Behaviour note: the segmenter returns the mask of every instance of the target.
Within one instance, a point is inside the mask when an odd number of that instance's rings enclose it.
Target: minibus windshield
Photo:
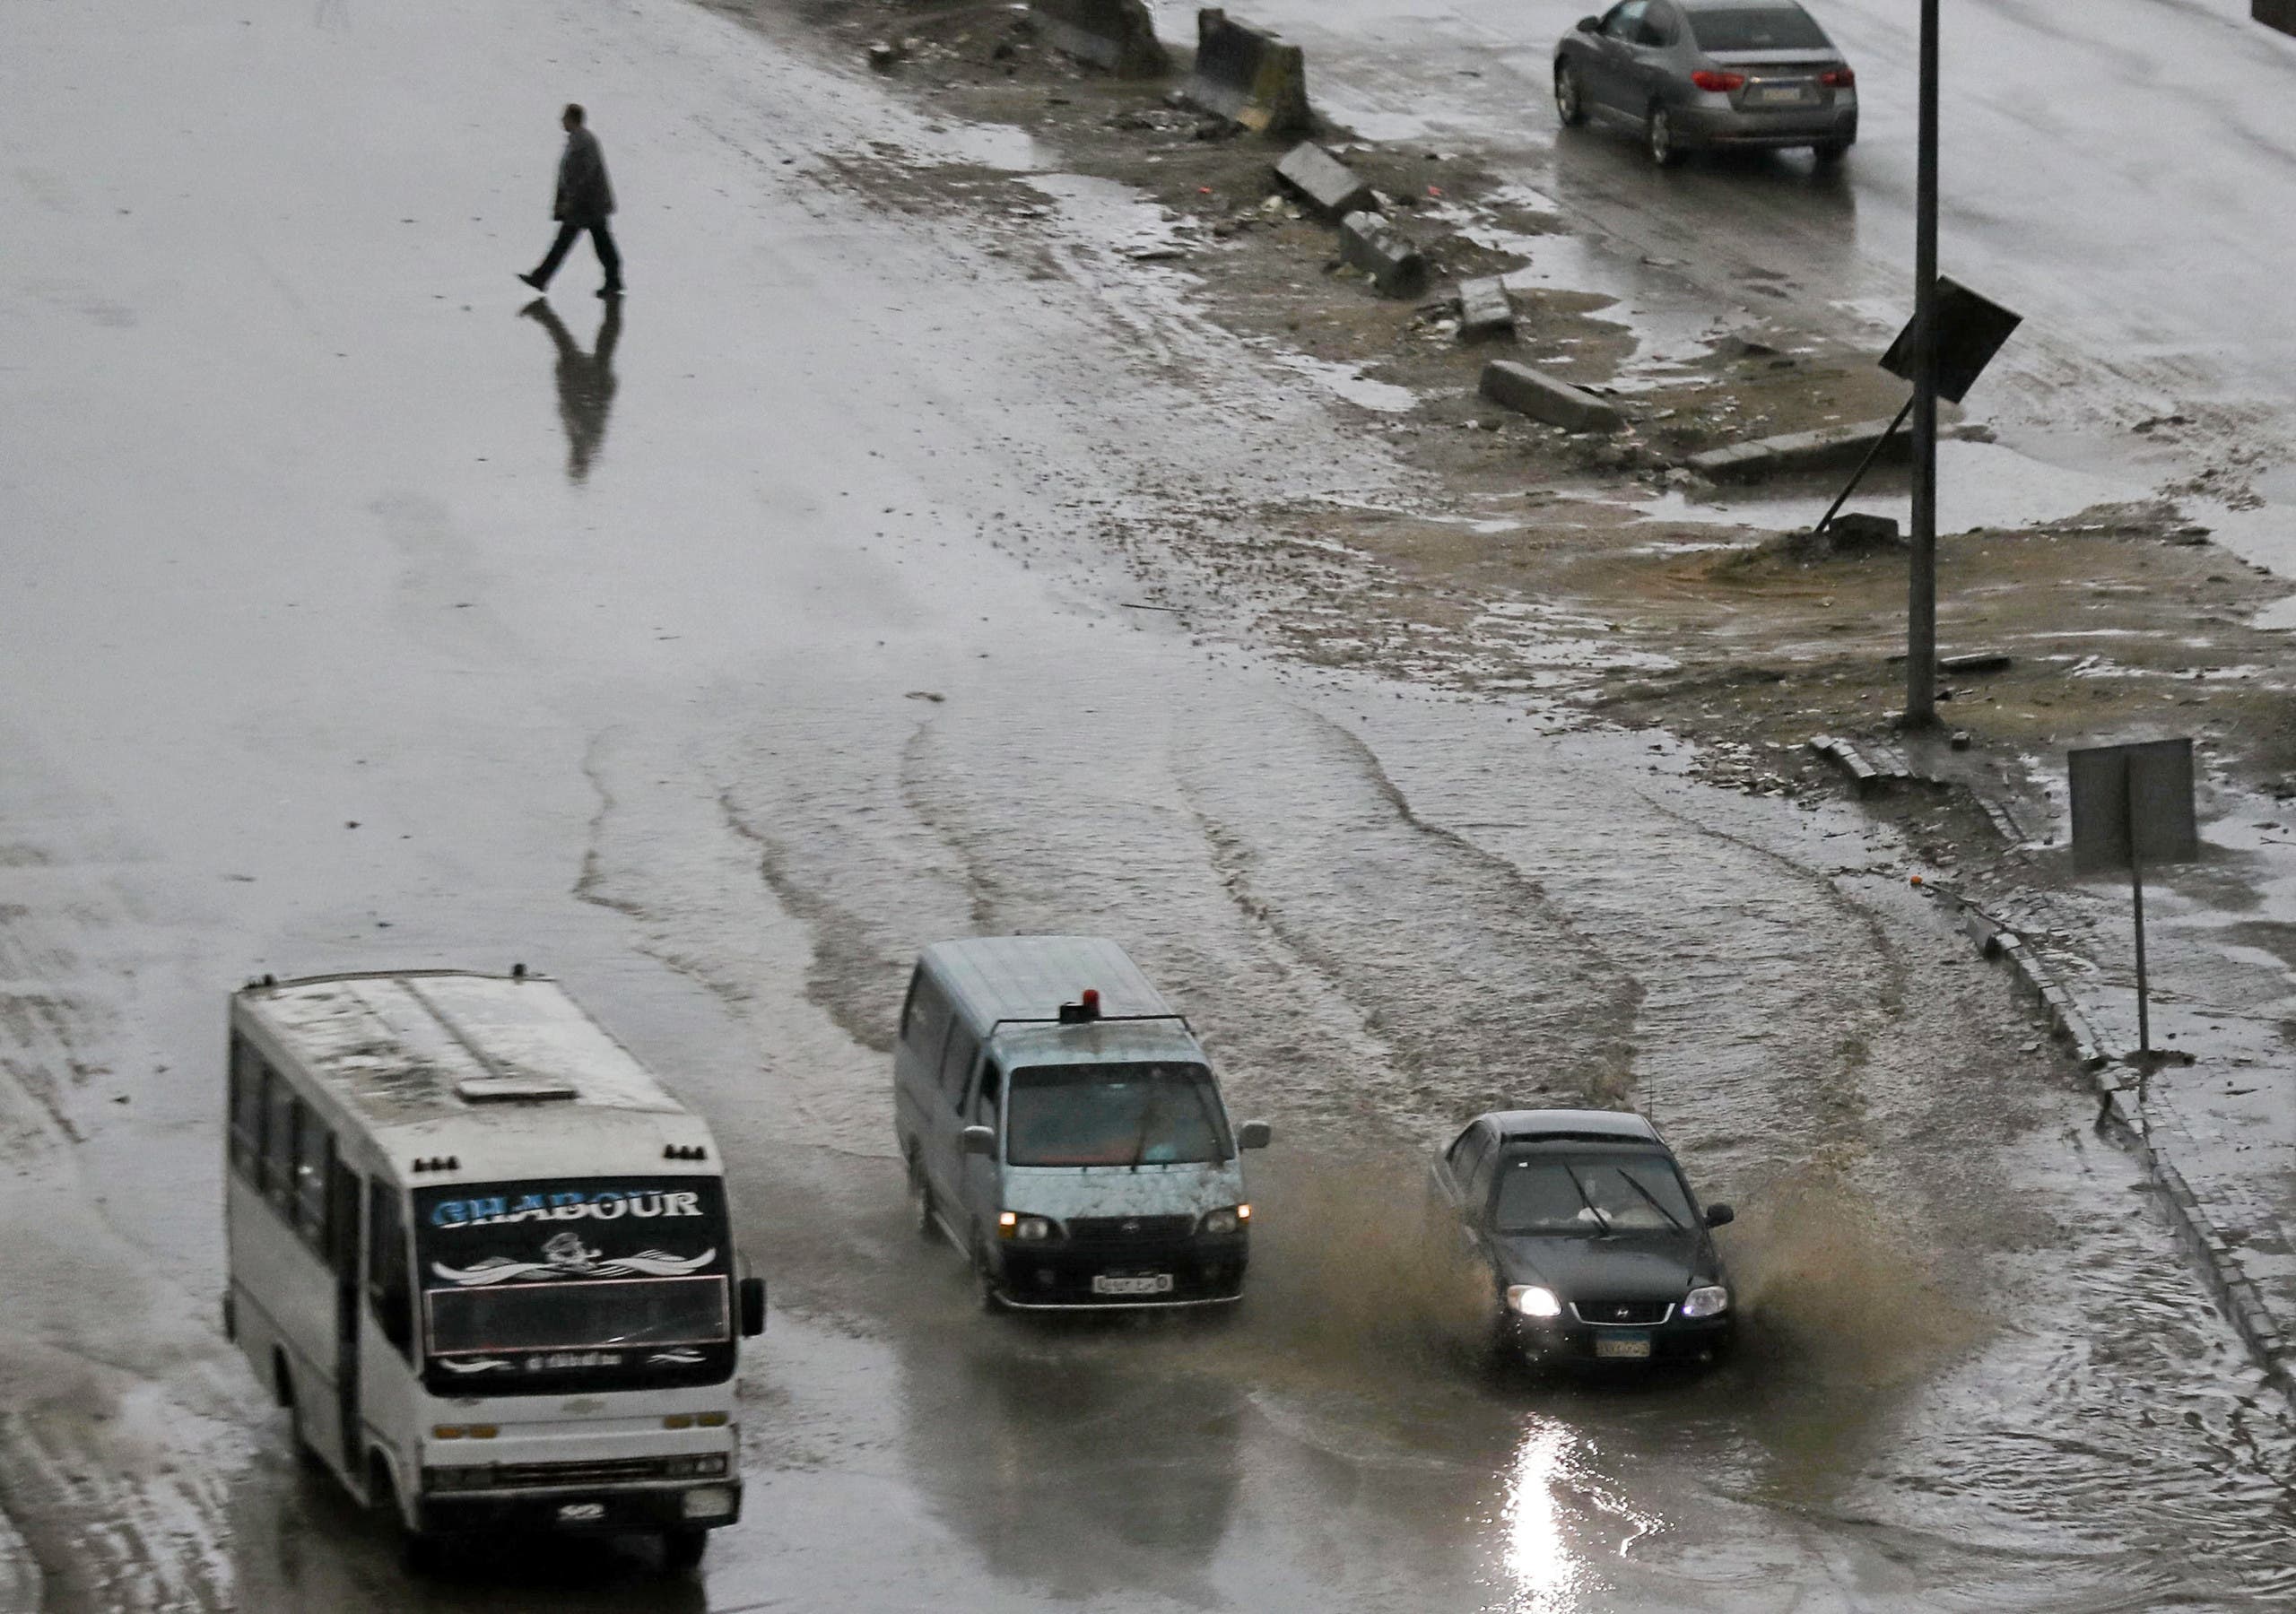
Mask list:
[[[422,1189],[415,1194],[416,1245],[427,1381],[465,1393],[537,1391],[567,1385],[649,1382],[732,1368],[730,1251],[722,1189],[713,1178],[672,1176],[662,1178],[578,1178]]]
[[[1024,1067],[1013,1072],[1008,1108],[1006,1159],[1012,1165],[1058,1167],[1161,1165],[1222,1161],[1233,1156],[1222,1106],[1208,1069],[1198,1063],[1134,1063]]]

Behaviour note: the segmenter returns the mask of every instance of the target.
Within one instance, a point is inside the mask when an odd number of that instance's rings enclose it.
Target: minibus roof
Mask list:
[[[1115,941],[1105,938],[1066,936],[1010,936],[964,939],[937,943],[924,950],[921,959],[940,979],[966,1015],[985,1030],[1000,1022],[1057,1022],[1062,1004],[1078,1002],[1085,990],[1098,991],[1101,1020],[1170,1020],[1185,1030],[1184,1020]]]
[[[332,975],[251,985],[235,994],[237,1007],[393,1155],[404,1145],[457,1154],[465,1178],[564,1150],[578,1138],[578,1153],[604,1150],[624,1157],[635,1144],[658,1160],[665,1148],[709,1144],[709,1131],[553,980],[525,973],[504,976],[448,969]],[[505,1130],[525,1133],[532,1146],[506,1147]],[[719,1169],[712,1150],[687,1158],[709,1162],[688,1169]],[[504,1130],[491,1123],[513,1118],[526,1124]]]

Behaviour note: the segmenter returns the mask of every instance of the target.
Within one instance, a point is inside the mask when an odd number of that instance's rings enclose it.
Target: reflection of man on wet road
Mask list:
[[[568,135],[559,170],[552,217],[561,224],[559,233],[541,265],[517,277],[538,291],[544,290],[576,239],[587,229],[606,277],[597,294],[612,299],[622,294],[621,259],[606,221],[615,206],[599,142],[585,126],[585,110],[579,104],[568,104],[561,118]]]
[[[582,351],[545,299],[535,299],[521,313],[538,321],[550,334],[557,350],[556,377],[561,417],[569,441],[568,475],[577,483],[585,481],[592,459],[602,445],[615,384],[612,368],[613,353],[621,331],[622,310],[619,299],[609,300],[591,352]]]

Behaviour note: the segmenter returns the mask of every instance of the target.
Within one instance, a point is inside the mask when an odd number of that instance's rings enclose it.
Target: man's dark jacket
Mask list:
[[[559,171],[552,218],[579,229],[602,224],[615,207],[599,142],[586,127],[577,127],[569,132]]]

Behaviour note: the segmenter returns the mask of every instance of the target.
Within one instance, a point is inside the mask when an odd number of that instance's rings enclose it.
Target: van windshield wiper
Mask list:
[[[1160,1089],[1152,1089],[1144,1109],[1143,1118],[1129,1167],[1136,1173],[1143,1163],[1151,1131],[1162,1094]]]

